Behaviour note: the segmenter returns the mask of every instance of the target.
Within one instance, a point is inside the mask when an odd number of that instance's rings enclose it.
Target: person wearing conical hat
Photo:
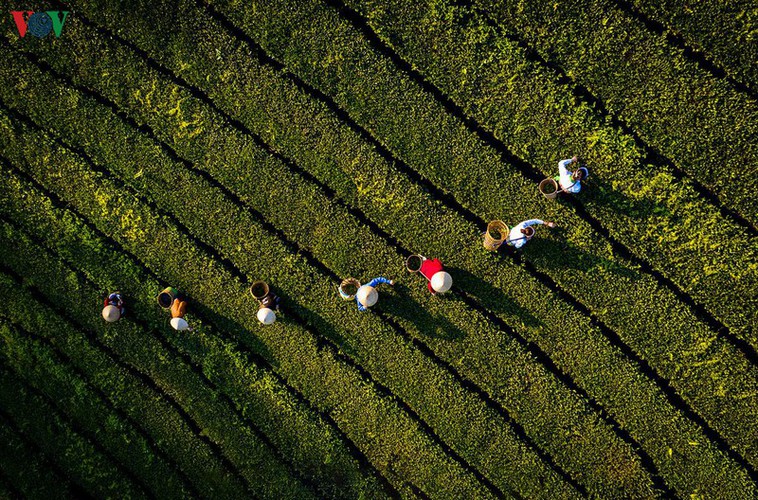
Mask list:
[[[375,305],[378,300],[378,294],[376,287],[380,284],[385,284],[394,285],[394,281],[381,277],[376,277],[367,284],[363,285],[357,290],[355,298],[358,306],[358,310],[362,312]]]
[[[556,223],[549,221],[545,221],[538,219],[533,219],[524,221],[512,228],[506,240],[507,244],[516,248],[519,249],[525,245],[535,234],[534,226],[539,225],[545,225],[550,228],[556,228]]]
[[[186,311],[187,305],[187,301],[183,300],[184,299],[175,298],[172,304],[171,309],[171,314],[172,318],[170,321],[171,326],[177,331],[181,331],[188,330],[189,326],[187,322],[184,318]]]
[[[579,192],[581,189],[581,181],[585,180],[589,175],[588,169],[586,167],[582,166],[573,172],[569,170],[571,166],[578,163],[578,157],[576,155],[570,159],[563,160],[558,163],[559,171],[559,179],[558,179],[560,187],[563,192],[574,194]]]
[[[432,295],[436,295],[438,293],[445,293],[452,287],[452,278],[444,269],[440,260],[436,258],[432,259],[428,259],[421,255],[422,262],[419,271],[427,280],[427,286]]]
[[[102,313],[102,315],[105,321],[111,323],[118,321],[126,312],[123,299],[119,291],[117,291],[108,295],[108,296],[104,301],[104,307]]]
[[[262,324],[267,325],[274,323],[276,320],[276,315],[274,311],[279,311],[280,299],[273,291],[269,290],[265,296],[259,300],[260,306],[256,316]]]

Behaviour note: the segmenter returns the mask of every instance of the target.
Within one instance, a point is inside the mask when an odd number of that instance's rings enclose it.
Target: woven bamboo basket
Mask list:
[[[554,179],[550,178],[546,178],[541,181],[539,185],[539,189],[540,193],[548,199],[552,199],[556,198],[560,191],[558,184]]]
[[[350,300],[354,299],[358,289],[361,285],[357,279],[353,278],[347,278],[342,281],[338,289],[340,296],[345,300]]]
[[[484,248],[490,251],[496,251],[501,246],[508,236],[509,228],[502,220],[496,220],[490,222],[484,235],[484,243],[483,241]]]
[[[422,265],[423,259],[420,255],[410,255],[406,260],[406,266],[407,270],[411,273],[415,273],[420,271]]]
[[[165,309],[170,309],[174,301],[178,297],[179,293],[178,290],[172,287],[168,287],[159,293],[157,297],[157,301],[160,306]]]
[[[255,281],[251,286],[249,290],[251,294],[255,299],[259,301],[263,299],[269,292],[269,287],[266,282],[260,281]]]

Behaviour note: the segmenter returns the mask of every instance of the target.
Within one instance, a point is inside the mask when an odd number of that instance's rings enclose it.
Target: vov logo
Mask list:
[[[64,24],[70,11],[47,11],[43,12],[25,11],[11,11],[14,20],[20,37],[23,38],[28,33],[38,38],[43,38],[53,31],[56,37],[60,37]]]

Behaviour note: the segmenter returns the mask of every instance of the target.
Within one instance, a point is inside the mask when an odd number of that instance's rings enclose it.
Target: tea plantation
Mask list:
[[[518,0],[193,0],[106,2],[78,1],[7,6],[0,45],[0,453],[0,498],[589,498],[758,498],[758,7],[750,1],[596,0],[537,2]],[[512,225],[535,218],[557,222],[558,228],[539,227],[527,246],[486,251],[481,235],[492,219]],[[580,193],[548,199],[537,190],[541,180],[558,174],[558,161],[576,156],[590,169]],[[454,281],[450,292],[432,296],[422,276],[407,272],[406,259],[415,253],[441,259]],[[339,297],[338,286],[348,276],[365,283],[379,275],[396,282],[379,288],[379,302],[366,313]],[[167,286],[177,287],[187,298],[189,330],[175,331],[155,298]],[[282,300],[275,324],[261,325],[249,286],[262,279]],[[113,324],[101,317],[104,298],[118,289],[126,301],[126,314]]]

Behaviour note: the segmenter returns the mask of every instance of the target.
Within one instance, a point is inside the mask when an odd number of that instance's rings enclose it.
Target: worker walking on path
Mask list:
[[[550,228],[554,228],[557,226],[554,222],[537,219],[532,219],[530,220],[524,221],[515,226],[511,229],[506,241],[508,245],[519,249],[525,245],[527,241],[535,235],[534,225],[545,225]]]
[[[560,187],[563,192],[573,194],[578,193],[581,189],[581,181],[585,180],[589,174],[587,167],[581,166],[573,172],[569,171],[569,167],[578,163],[578,158],[576,155],[570,159],[560,160],[558,164],[559,170],[559,179],[558,179]]]
[[[126,312],[123,299],[119,291],[114,292],[109,294],[107,298],[104,301],[104,309],[103,307],[102,315],[105,321],[111,323],[118,321]]]
[[[452,278],[449,273],[445,272],[441,262],[438,258],[429,259],[421,255],[414,255],[408,259],[407,264],[408,270],[412,272],[418,272],[427,279],[427,286],[431,294],[434,295],[447,292],[452,286]]]
[[[383,277],[378,277],[373,279],[367,284],[360,286],[357,291],[355,296],[359,311],[363,312],[374,305],[375,305],[378,300],[378,294],[376,287],[380,284],[385,284],[394,285],[394,281]]]

